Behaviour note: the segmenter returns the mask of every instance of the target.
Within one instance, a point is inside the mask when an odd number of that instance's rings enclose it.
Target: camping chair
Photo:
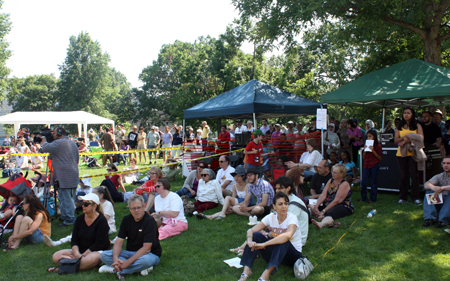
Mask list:
[[[240,156],[238,155],[230,155],[229,157],[230,161],[230,165],[234,168],[235,168],[240,164],[241,160]]]
[[[101,146],[95,147],[96,146],[92,147],[92,145],[90,148],[91,152],[102,152],[103,150],[103,148]],[[101,159],[102,157],[102,155],[100,154],[95,154],[93,155],[90,156],[97,159]]]

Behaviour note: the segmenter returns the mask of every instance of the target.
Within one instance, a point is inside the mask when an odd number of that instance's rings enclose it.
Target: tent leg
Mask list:
[[[382,126],[381,130],[382,128],[381,132],[385,132],[383,131],[385,127],[385,107],[383,107],[382,116]]]
[[[254,114],[253,112],[253,126],[256,130],[257,129],[256,116],[255,112]]]
[[[20,123],[14,123],[14,135],[13,137],[17,140],[18,133],[21,125]]]

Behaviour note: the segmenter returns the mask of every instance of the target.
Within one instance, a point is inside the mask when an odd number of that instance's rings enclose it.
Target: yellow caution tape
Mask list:
[[[165,164],[155,165],[149,167],[130,170],[113,172],[114,173],[109,173],[94,175],[92,175],[84,177],[80,177],[80,179],[90,178],[108,176],[119,174],[125,174],[132,173],[137,171],[148,170],[152,168],[153,167],[162,167],[176,165],[190,162],[208,158],[225,154],[227,154],[244,150],[244,148],[239,149],[216,154],[193,159],[186,160],[177,162],[173,162]]]

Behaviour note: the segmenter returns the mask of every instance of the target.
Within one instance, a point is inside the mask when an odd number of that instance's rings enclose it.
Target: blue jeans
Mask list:
[[[376,164],[374,167],[370,168],[363,168],[361,184],[361,197],[363,201],[367,201],[367,187],[369,176],[371,176],[371,182],[370,201],[372,202],[376,202],[377,200],[377,184],[379,168],[379,164]]]
[[[261,178],[261,166],[257,165],[253,165],[249,163],[247,163],[247,170],[251,168],[256,168],[259,172]]]
[[[139,258],[133,263],[125,269],[122,270],[122,274],[130,274],[141,271],[155,265],[159,264],[160,258],[156,255],[152,253],[147,253],[149,254],[144,255]],[[102,262],[109,266],[111,266],[113,262],[113,250],[108,250],[101,253],[101,258]],[[122,250],[119,256],[119,259],[126,260],[132,257],[136,252],[132,251]]]
[[[431,190],[426,190],[426,192],[423,203],[423,216],[424,220],[430,219],[434,220],[438,220],[447,224],[450,224],[450,199],[449,195],[443,195],[443,198],[444,204],[430,205],[427,203],[426,194],[430,194],[435,193]]]
[[[304,177],[306,178],[310,176],[312,176],[316,173],[315,172],[307,170],[305,170],[304,173]]]
[[[184,187],[182,188],[176,192],[180,197],[184,195],[190,196],[188,197],[191,199],[195,197],[195,195],[192,195],[188,189]]]
[[[267,268],[274,267],[277,269],[271,274],[274,274],[277,270],[281,263],[282,264],[292,267],[298,258],[302,257],[301,252],[297,251],[289,240],[285,243],[268,246],[264,249],[252,251],[247,245],[241,259],[240,265],[247,266],[251,269],[258,253],[259,252],[263,258],[268,264]],[[268,238],[259,232],[255,232],[253,235],[253,241],[257,243],[263,243],[269,240]]]
[[[76,191],[76,188],[62,188],[58,189],[58,195],[61,214],[61,220],[62,218],[64,224],[69,225],[73,225],[75,222],[75,208],[74,203]]]
[[[42,243],[44,242],[43,235],[43,234],[39,228],[37,230],[30,235],[24,238],[25,241],[31,244],[37,244]]]

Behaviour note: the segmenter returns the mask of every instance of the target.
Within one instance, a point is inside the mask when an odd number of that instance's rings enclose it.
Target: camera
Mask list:
[[[54,140],[52,135],[53,131],[52,129],[46,127],[42,127],[39,132],[35,132],[34,134],[37,135],[42,135],[40,136],[45,137],[47,142],[50,143]]]

